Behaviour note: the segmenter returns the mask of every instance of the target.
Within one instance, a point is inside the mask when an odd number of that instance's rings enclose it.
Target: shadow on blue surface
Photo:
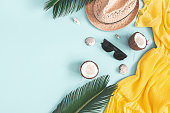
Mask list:
[[[71,62],[69,65],[69,70],[77,74],[74,75],[76,75],[81,74],[80,73],[80,67],[83,62],[82,60],[82,62],[80,61],[76,62]],[[80,76],[81,75],[79,75],[79,76]]]

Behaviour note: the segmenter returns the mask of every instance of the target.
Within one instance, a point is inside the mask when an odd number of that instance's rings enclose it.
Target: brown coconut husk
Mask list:
[[[87,79],[91,79],[95,78],[98,74],[99,72],[99,68],[97,64],[94,62],[89,60],[84,62],[83,63],[80,68],[81,76]],[[95,64],[97,68],[98,72],[97,73],[94,77],[89,78],[83,75],[82,72],[82,66],[86,63],[88,62],[91,62]]]
[[[145,37],[142,33],[138,32],[136,32],[129,38],[128,43],[129,47],[132,48],[132,49],[137,51],[145,49],[147,45],[147,41],[146,39],[146,44],[144,48],[139,48],[137,44],[138,43],[136,43],[134,38],[137,33],[139,33],[143,36]]]

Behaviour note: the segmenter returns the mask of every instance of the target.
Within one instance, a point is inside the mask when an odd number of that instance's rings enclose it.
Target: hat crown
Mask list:
[[[123,19],[129,15],[131,13],[135,7],[136,6],[137,0],[96,0],[93,7],[93,12],[95,16],[100,22],[107,23],[114,23]]]

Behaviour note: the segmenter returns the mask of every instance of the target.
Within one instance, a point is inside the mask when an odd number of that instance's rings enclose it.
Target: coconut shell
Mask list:
[[[137,51],[142,50],[147,47],[145,46],[144,48],[139,48],[137,44],[138,43],[136,43],[134,38],[137,33],[139,33],[143,36],[145,37],[142,33],[138,32],[136,32],[129,38],[128,43],[129,47],[132,48],[132,49]],[[147,39],[146,41],[146,45],[147,45]]]
[[[99,68],[97,64],[94,62],[89,60],[84,62],[83,63],[80,68],[81,76],[87,79],[91,79],[95,78],[98,74],[99,72]],[[82,72],[82,66],[86,63],[88,62],[91,62],[95,64],[97,68],[98,72],[97,73],[94,77],[89,78],[83,75]]]

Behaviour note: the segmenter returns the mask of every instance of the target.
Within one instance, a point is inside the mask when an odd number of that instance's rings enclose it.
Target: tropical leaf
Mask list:
[[[113,85],[106,87],[109,81],[109,75],[105,75],[107,76],[102,76],[88,83],[87,83],[83,86],[71,92],[59,103],[57,107],[53,112],[54,113],[97,113],[102,110],[103,107],[105,107],[109,100],[112,95],[113,91],[117,88],[117,85]]]
[[[83,8],[84,5],[88,2],[94,1],[92,0],[50,0],[46,2],[45,5],[44,9],[47,10],[53,7],[53,18],[54,18],[67,15],[73,13],[74,11],[78,11]]]

